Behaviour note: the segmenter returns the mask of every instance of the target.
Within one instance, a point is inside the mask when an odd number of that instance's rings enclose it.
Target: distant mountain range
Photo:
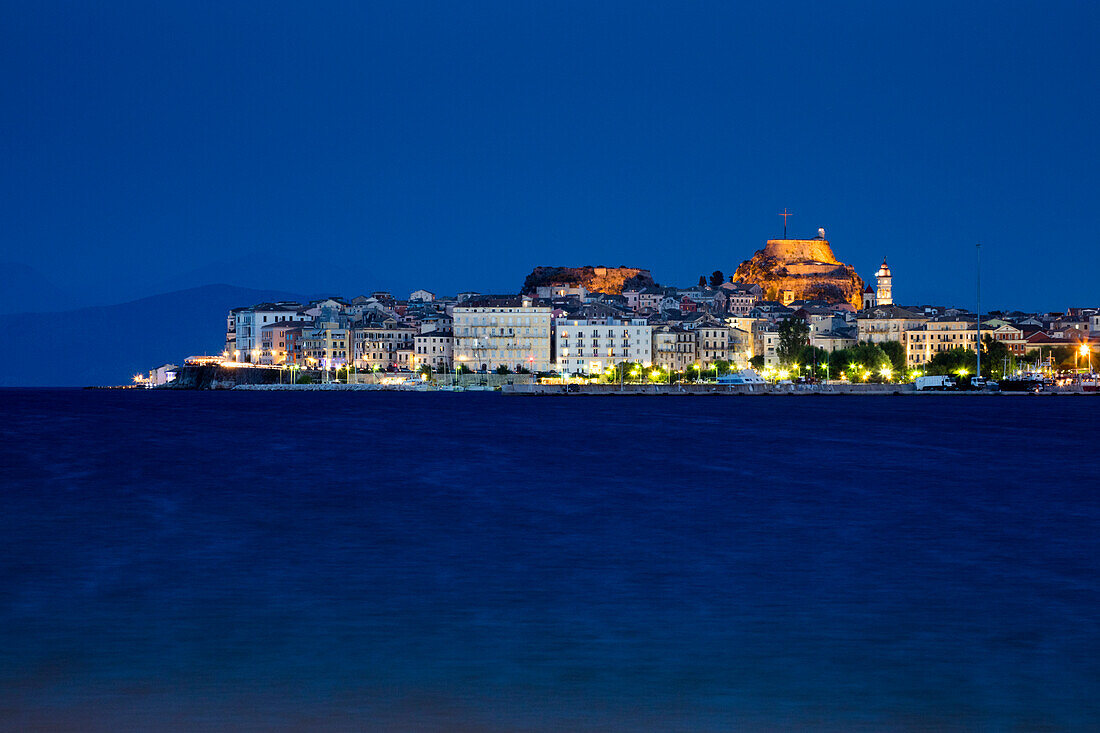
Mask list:
[[[0,362],[0,387],[117,385],[129,383],[133,376],[166,362],[179,363],[187,356],[197,354],[219,354],[223,350],[227,311],[231,308],[278,300],[308,300],[308,296],[279,291],[250,289],[226,285],[209,285],[166,293],[116,305],[88,307],[58,312],[43,311],[8,314],[10,349],[5,350],[5,359]],[[24,305],[49,302],[39,296],[23,301]]]
[[[0,313],[10,313],[26,309],[30,306],[44,311],[72,307],[76,304],[66,300],[65,292],[35,269],[21,262],[9,261],[0,261]]]

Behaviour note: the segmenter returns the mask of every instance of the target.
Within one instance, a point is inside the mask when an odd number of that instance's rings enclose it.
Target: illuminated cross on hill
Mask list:
[[[784,223],[784,239],[788,238],[787,237],[787,221],[788,217],[794,215],[788,211],[786,207],[785,207],[783,212],[779,215],[783,217]]]

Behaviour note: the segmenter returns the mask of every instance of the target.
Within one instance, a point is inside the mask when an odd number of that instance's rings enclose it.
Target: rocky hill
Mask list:
[[[734,281],[756,284],[763,288],[767,300],[782,300],[783,291],[790,290],[794,299],[813,299],[836,303],[848,302],[858,310],[862,305],[863,281],[853,267],[837,260],[827,240],[819,238],[808,240],[769,240],[764,248],[739,265],[733,276]]]
[[[622,266],[618,267],[591,266],[575,267],[538,266],[525,279],[521,292],[525,294],[534,292],[538,287],[556,285],[583,286],[590,292],[600,292],[610,294],[620,294],[625,287],[637,285],[644,286],[656,285],[649,270]]]

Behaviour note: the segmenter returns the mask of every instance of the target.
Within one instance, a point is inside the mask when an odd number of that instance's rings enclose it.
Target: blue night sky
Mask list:
[[[700,273],[732,269],[782,230],[779,210],[792,208],[791,234],[810,236],[823,225],[839,258],[868,278],[888,254],[898,301],[974,304],[974,242],[983,242],[983,302],[989,307],[1056,309],[1098,302],[1096,258],[1100,7],[1097,3],[563,3],[23,3],[5,2],[0,32],[1,260],[24,263],[89,302],[106,302],[206,282],[352,295],[374,289],[515,291],[533,265],[623,264],[650,268],[662,284],[693,284]]]

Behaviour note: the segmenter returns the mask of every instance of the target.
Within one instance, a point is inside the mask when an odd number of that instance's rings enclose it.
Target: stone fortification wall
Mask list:
[[[164,389],[195,389],[199,390],[222,389],[229,389],[242,384],[274,384],[289,379],[287,373],[275,368],[246,367],[234,368],[212,365],[184,366],[177,370],[177,379],[161,388]]]
[[[840,274],[844,272],[844,268],[836,264],[811,262],[799,262],[797,263],[789,263],[782,265],[787,273],[793,275],[825,275]]]
[[[819,239],[802,240],[788,239],[768,240],[763,251],[764,256],[772,257],[785,262],[812,261],[834,264],[839,264],[827,240]]]

